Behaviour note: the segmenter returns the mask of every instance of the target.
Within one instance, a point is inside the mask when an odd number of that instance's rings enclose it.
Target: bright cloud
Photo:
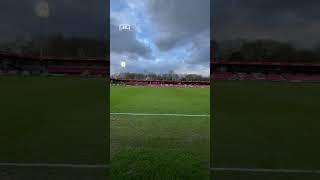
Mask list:
[[[111,47],[111,73],[117,73],[122,71],[137,72],[148,72],[165,73],[172,70],[180,74],[195,73],[193,74],[209,75],[210,68],[209,64],[210,60],[210,11],[209,0],[174,0],[176,1],[168,0],[111,0],[111,25],[110,29]],[[118,32],[117,26],[123,23],[131,24],[134,30],[129,32]],[[125,57],[127,65],[125,69],[121,68],[120,63]]]

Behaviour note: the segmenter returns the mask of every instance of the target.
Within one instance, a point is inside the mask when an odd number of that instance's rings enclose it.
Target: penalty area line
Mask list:
[[[222,171],[229,172],[243,172],[260,173],[289,173],[306,174],[320,174],[320,170],[310,170],[292,169],[263,169],[245,168],[210,168],[211,171],[220,172],[224,172]]]
[[[206,114],[163,114],[147,113],[110,113],[110,115],[123,115],[138,116],[173,116],[188,117],[210,117],[210,115]]]
[[[0,168],[1,166],[12,167],[40,167],[57,168],[101,168],[105,169],[110,167],[108,165],[98,164],[63,164],[45,163],[0,163]]]

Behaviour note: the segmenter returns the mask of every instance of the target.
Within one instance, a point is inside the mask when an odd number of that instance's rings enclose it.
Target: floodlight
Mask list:
[[[124,61],[121,62],[121,67],[125,68],[126,64],[126,62]]]
[[[41,0],[39,2],[38,0],[36,4],[35,5],[35,9],[34,9],[37,16],[43,18],[47,18],[49,15],[49,5],[47,1]]]

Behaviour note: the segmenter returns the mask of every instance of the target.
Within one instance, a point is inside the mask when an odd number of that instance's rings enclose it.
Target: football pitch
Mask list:
[[[0,77],[0,84],[0,121],[0,179],[37,179],[56,179],[69,180],[106,179],[109,167],[108,157],[109,151],[108,136],[110,127],[111,170],[110,175],[112,179],[209,179],[210,166],[213,180],[319,180],[320,176],[316,173],[320,170],[320,135],[319,131],[320,123],[320,83],[259,82],[234,81],[226,82],[213,82],[212,88],[178,88],[111,86],[110,108],[108,105],[107,87],[105,79],[52,77]],[[210,96],[212,90],[212,119],[210,123]],[[12,164],[27,165],[39,165],[37,166],[12,166]],[[111,112],[109,125],[108,120],[109,107]],[[211,142],[211,166],[210,163],[210,138]]]
[[[305,180],[315,180],[320,179],[320,140],[320,135],[319,131],[320,125],[320,83],[292,82],[247,82],[231,81],[229,82],[214,82],[212,89],[212,100],[213,119],[211,125],[211,162],[211,171],[215,180]]]
[[[65,78],[61,77],[1,77],[0,78],[0,106],[1,110],[0,119],[1,123],[0,130],[0,180],[27,180],[31,179],[36,180],[40,179],[53,180],[69,180],[73,179],[82,180],[88,180],[95,179],[99,180],[106,179],[108,171],[108,156],[109,152],[108,135],[109,126],[108,121],[108,105],[107,86],[104,79]]]
[[[179,88],[147,87],[113,86],[111,89],[111,130],[111,179],[134,179],[138,180],[145,179],[209,179],[210,148],[210,93],[209,88]],[[117,113],[126,113],[124,114],[115,114]]]

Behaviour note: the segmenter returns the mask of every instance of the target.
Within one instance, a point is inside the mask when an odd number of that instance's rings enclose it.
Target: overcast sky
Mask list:
[[[313,46],[316,42],[320,40],[320,0],[214,0],[212,5],[213,19],[212,17],[214,33],[214,38],[219,40],[243,38],[248,39],[272,39],[282,41],[292,42],[297,46],[309,48]]]
[[[110,10],[111,66],[111,72],[121,72],[120,62],[126,55],[127,65],[126,70],[133,72],[154,72],[161,73],[173,70],[177,73],[193,73],[209,75],[209,62],[210,0],[110,0]],[[294,42],[297,46],[310,47],[320,40],[320,0],[215,0],[211,2],[212,22],[212,28],[215,32],[213,37],[219,40],[240,38],[251,39],[270,39]],[[105,40],[106,33],[109,29],[107,22],[109,8],[106,0],[0,0],[0,43],[13,40],[19,35],[26,37],[30,34],[37,33],[59,32],[66,35],[90,37]],[[49,12],[47,16],[41,17],[36,11],[37,4],[44,1],[48,2]],[[118,24],[127,23],[132,25],[134,31],[123,33],[118,32]]]
[[[165,73],[171,70],[180,74],[192,73],[204,75],[209,75],[210,69],[209,65],[210,59],[210,2],[209,0],[111,0],[110,22],[111,56],[111,73],[117,73],[122,71],[137,72],[146,72]],[[133,30],[129,32],[121,32],[117,29],[119,24],[130,24]],[[122,60],[126,60],[126,68],[122,69],[120,65]]]
[[[107,0],[0,0],[0,42],[10,41],[14,39],[18,36],[26,37],[29,35],[37,33],[61,33],[65,35],[72,36],[96,38],[104,41],[107,35],[106,30],[108,28],[107,19],[109,7],[108,6]],[[39,4],[43,4],[44,3],[48,3],[48,13],[41,13],[41,8],[37,8]]]

